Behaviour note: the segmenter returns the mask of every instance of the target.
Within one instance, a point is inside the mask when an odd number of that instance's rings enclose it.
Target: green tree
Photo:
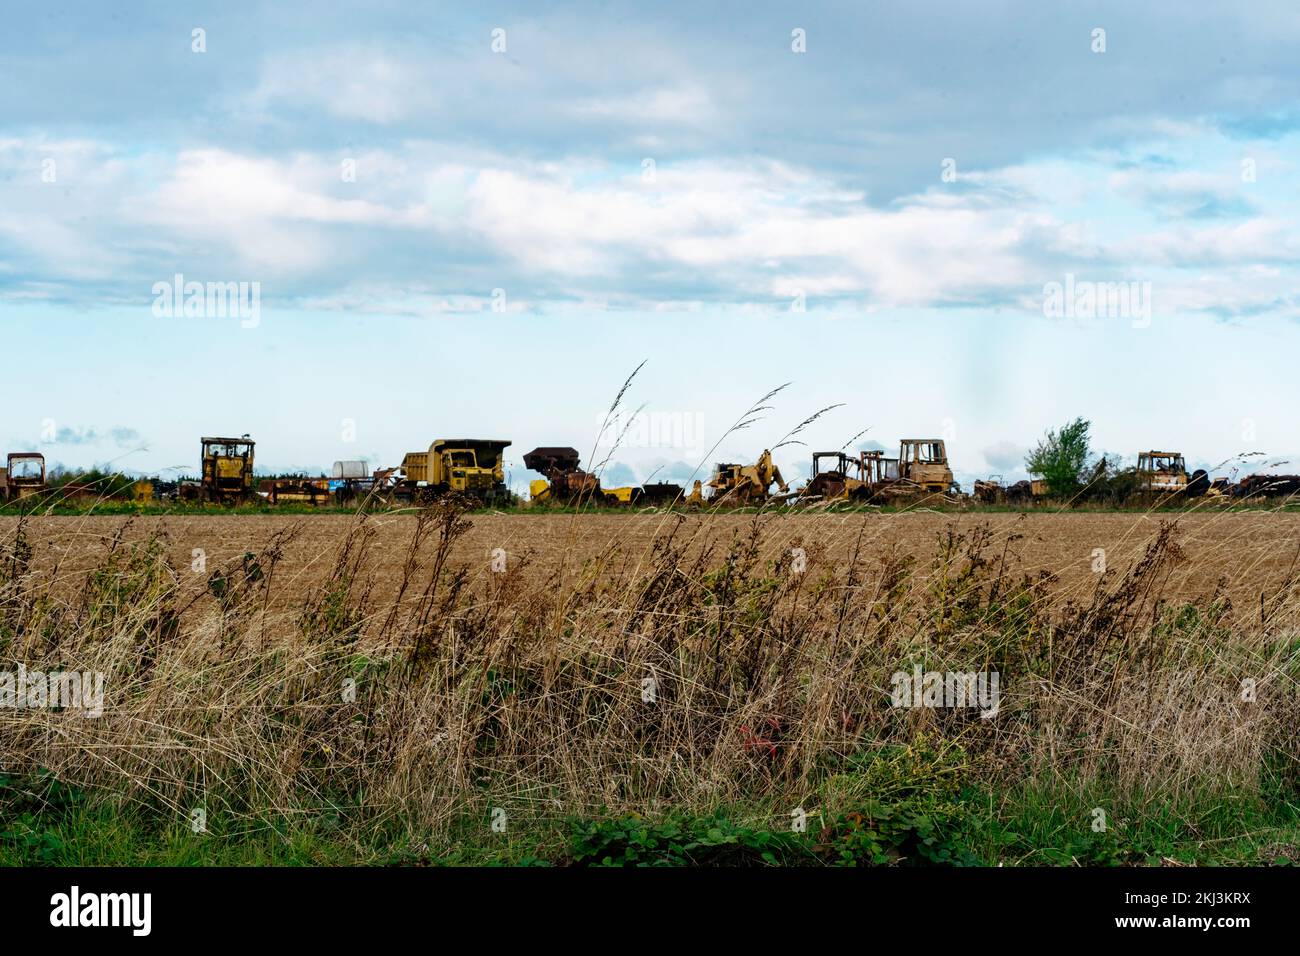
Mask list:
[[[1030,474],[1045,480],[1051,495],[1061,498],[1071,498],[1082,486],[1091,453],[1089,442],[1090,422],[1082,418],[1078,418],[1057,430],[1050,430],[1026,458],[1026,469]]]

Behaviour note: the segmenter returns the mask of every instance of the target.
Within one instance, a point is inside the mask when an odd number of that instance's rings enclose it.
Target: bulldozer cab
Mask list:
[[[1141,483],[1151,490],[1165,492],[1181,491],[1187,487],[1188,479],[1184,456],[1178,452],[1152,450],[1139,454],[1137,471]]]
[[[800,493],[804,496],[818,497],[833,500],[844,496],[847,491],[847,477],[850,469],[857,466],[858,462],[839,451],[813,452],[811,474]]]
[[[885,457],[883,451],[873,450],[861,452],[859,466],[863,481],[872,484],[895,480],[899,477],[899,459]]]
[[[900,444],[899,465],[900,477],[927,491],[946,492],[952,486],[954,477],[948,465],[945,443],[942,439],[927,438],[923,439],[903,439]]]
[[[825,473],[834,473],[845,477],[850,469],[855,463],[849,456],[841,452],[815,452],[812,457],[812,476]]]
[[[1139,470],[1145,472],[1168,472],[1177,473],[1186,471],[1184,458],[1181,453],[1173,452],[1160,452],[1152,451],[1139,454]]]
[[[43,492],[46,486],[46,464],[43,454],[34,452],[11,453],[7,456],[5,472],[3,498],[14,500]]]
[[[927,464],[947,464],[944,441],[936,439],[903,439],[900,446],[900,461]]]

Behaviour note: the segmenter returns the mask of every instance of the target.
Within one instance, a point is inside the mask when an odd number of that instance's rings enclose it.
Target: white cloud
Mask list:
[[[326,50],[299,51],[271,56],[263,65],[259,83],[247,98],[244,108],[261,113],[271,113],[282,107],[306,107],[324,110],[337,118],[387,124],[433,108],[439,101],[438,86],[429,72],[416,61],[396,55],[377,46],[337,46]]]
[[[1004,473],[1014,473],[1023,472],[1023,464],[1029,449],[1024,446],[1008,440],[1002,440],[982,449],[981,453],[988,466]]]
[[[707,90],[697,84],[683,84],[675,86],[654,88],[623,95],[581,99],[574,103],[570,111],[578,117],[613,121],[630,124],[652,122],[691,126],[706,126],[717,121],[719,111]]]
[[[1073,220],[1059,204],[1059,163],[987,172],[978,188],[928,190],[881,208],[827,175],[765,159],[661,163],[650,180],[637,161],[622,168],[588,158],[542,162],[420,141],[348,155],[305,151],[276,159],[219,148],[188,149],[175,156],[121,153],[104,143],[6,140],[0,146],[0,240],[19,252],[0,260],[0,271],[26,276],[6,288],[6,297],[75,293],[86,282],[97,298],[140,296],[140,278],[184,273],[285,280],[266,293],[333,306],[426,315],[478,311],[493,287],[507,289],[510,309],[577,301],[595,308],[683,309],[707,305],[785,310],[801,292],[809,309],[856,310],[988,305],[1038,311],[1043,284],[1069,273],[1091,281],[1151,281],[1157,317],[1195,311],[1222,317],[1267,312],[1297,315],[1294,265],[1300,257],[1300,235],[1283,207],[1240,221],[1193,219],[1151,229],[1149,217],[1126,229]],[[44,154],[63,156],[70,185],[48,188],[33,179]],[[1167,177],[1169,189],[1205,190],[1213,180],[1192,175]],[[1104,189],[1115,185],[1109,160],[1084,170]],[[354,183],[340,175],[345,157],[357,165]],[[1137,211],[1146,194],[1132,186]],[[1070,187],[1086,200],[1088,185]]]

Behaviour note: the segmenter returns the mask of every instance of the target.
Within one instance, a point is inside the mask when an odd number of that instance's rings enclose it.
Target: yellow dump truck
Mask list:
[[[408,452],[404,458],[400,469],[405,478],[397,487],[397,496],[408,498],[429,498],[450,492],[475,496],[486,502],[508,501],[511,496],[505,483],[503,452],[512,442],[503,440],[475,439],[438,439],[431,444],[426,452]]]

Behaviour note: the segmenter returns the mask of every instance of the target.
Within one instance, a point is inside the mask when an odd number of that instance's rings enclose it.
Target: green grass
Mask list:
[[[379,821],[341,811],[287,821],[272,814],[228,825],[218,812],[208,818],[206,832],[195,833],[186,818],[154,808],[118,804],[112,794],[95,798],[43,775],[24,779],[0,778],[0,866],[446,866],[955,866],[1286,865],[1300,862],[1300,804],[1282,794],[1218,793],[1178,801],[1078,792],[1065,786],[1049,791],[1029,785],[999,793],[961,786],[959,779],[886,756],[868,759],[861,769],[829,776],[821,792],[810,795],[802,831],[790,824],[790,807],[722,807],[709,812],[564,816],[511,822],[504,832],[493,831],[488,814],[468,811],[439,834],[411,832],[391,817]],[[1097,807],[1106,809],[1105,830],[1094,829]],[[886,778],[920,771],[909,780]]]

